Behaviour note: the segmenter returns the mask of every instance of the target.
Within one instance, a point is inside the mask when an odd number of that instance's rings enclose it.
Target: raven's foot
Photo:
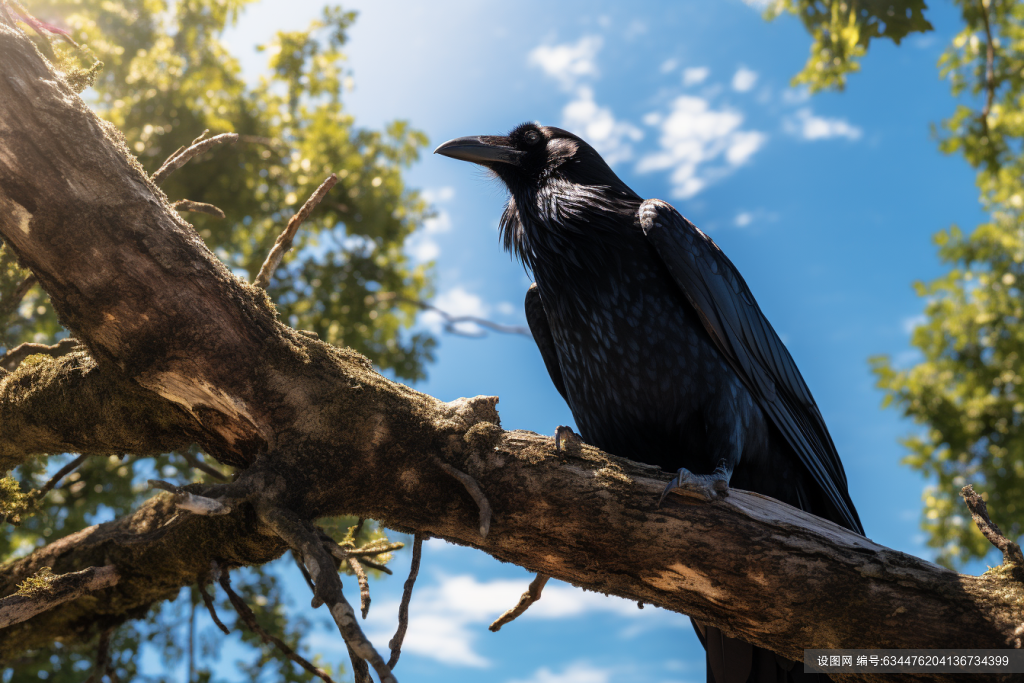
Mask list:
[[[659,508],[669,492],[678,488],[686,495],[699,498],[706,502],[727,497],[731,475],[725,460],[720,460],[714,472],[709,475],[701,475],[695,474],[684,468],[680,468],[674,478],[667,485],[658,501]]]
[[[561,425],[556,428],[554,436],[555,438],[555,448],[557,453],[564,448],[566,452],[577,450],[583,442],[581,437],[574,432],[570,427]]]

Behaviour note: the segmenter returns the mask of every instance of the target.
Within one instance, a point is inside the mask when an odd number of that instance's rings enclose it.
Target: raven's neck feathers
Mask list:
[[[607,185],[578,183],[553,173],[538,187],[516,188],[511,194],[499,224],[501,238],[505,247],[532,272],[550,262],[557,261],[564,267],[567,262],[580,268],[601,269],[606,259],[613,256],[616,243],[628,238],[622,230],[640,230],[636,213],[643,200],[613,175],[615,182]]]

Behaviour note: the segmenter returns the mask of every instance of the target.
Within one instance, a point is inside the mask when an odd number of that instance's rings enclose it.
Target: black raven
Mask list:
[[[729,486],[765,494],[862,533],[863,529],[848,492],[844,470],[816,403],[789,353],[761,311],[739,272],[712,240],[663,200],[643,200],[623,183],[589,144],[565,130],[525,123],[506,136],[463,137],[441,144],[435,153],[484,165],[504,183],[510,196],[500,223],[503,242],[536,278],[526,297],[527,320],[553,382],[569,405],[583,440],[608,452],[678,473],[669,487],[684,487],[711,499],[727,494]],[[707,650],[708,680],[723,683],[813,680],[801,666],[722,634],[718,629],[694,624]]]

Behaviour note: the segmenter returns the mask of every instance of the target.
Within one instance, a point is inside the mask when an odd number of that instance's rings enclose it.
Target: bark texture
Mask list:
[[[238,480],[209,494],[233,500],[227,516],[199,516],[175,508],[167,494],[150,500],[129,516],[64,538],[0,569],[0,597],[45,565],[58,574],[112,564],[121,578],[117,584],[0,631],[0,660],[58,639],[81,638],[132,617],[209,573],[212,559],[224,567],[258,564],[278,557],[287,547],[257,513],[268,508],[287,510],[304,521],[347,512],[478,548],[498,558],[580,586],[688,613],[727,632],[796,659],[811,647],[1018,647],[1024,589],[1003,571],[976,577],[958,575],[756,494],[734,491],[725,501],[699,506],[673,495],[660,510],[654,506],[670,475],[581,445],[557,453],[548,437],[501,430],[494,396],[443,402],[377,375],[365,358],[281,325],[263,291],[241,281],[219,262],[136,163],[117,132],[94,116],[17,30],[0,22],[0,235],[44,286],[63,322],[89,351],[61,358],[31,357],[14,373],[0,377],[0,462],[5,470],[35,455],[61,451],[157,453],[197,441],[220,461],[244,469]],[[482,538],[477,504],[451,468],[474,478],[493,510],[489,534]]]

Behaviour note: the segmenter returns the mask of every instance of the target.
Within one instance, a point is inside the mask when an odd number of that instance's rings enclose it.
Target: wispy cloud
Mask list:
[[[732,79],[731,84],[732,89],[738,92],[746,92],[752,89],[756,83],[758,76],[756,72],[745,67],[740,67],[735,73]]]
[[[522,592],[526,581],[499,580],[483,581],[468,575],[440,576],[435,583],[416,588],[410,608],[410,621],[403,651],[455,666],[486,668],[492,663],[477,650],[478,639],[486,630],[485,626],[515,603]],[[584,591],[564,584],[552,583],[545,588],[543,599],[535,604],[521,617],[520,621],[579,618],[586,615],[604,613],[613,615],[627,627],[640,621],[655,628],[682,627],[685,617],[661,610],[638,610],[634,602]],[[394,629],[393,616],[397,611],[397,602],[375,603],[366,623],[369,637],[377,644],[386,644]],[[601,671],[578,663],[558,673],[538,671],[530,681],[574,681],[604,683],[608,678],[536,678],[540,676],[592,675]]]
[[[548,75],[558,80],[565,89],[572,89],[584,78],[598,76],[596,57],[603,43],[601,36],[591,35],[583,37],[574,44],[544,45],[536,47],[528,54],[528,63],[541,69]]]
[[[702,66],[700,67],[689,67],[684,69],[683,72],[682,81],[684,86],[690,86],[699,84],[706,80],[711,70],[707,67]]]
[[[678,64],[678,60],[671,58],[666,60],[661,64],[660,68],[660,72],[664,74],[669,73],[677,68]]]
[[[480,318],[487,318],[492,308],[478,295],[468,291],[463,286],[457,286],[440,293],[431,303],[439,309],[453,316],[470,316]],[[428,327],[436,334],[440,334],[444,327],[444,318],[434,311],[425,311],[420,318],[420,322]],[[471,322],[462,322],[455,325],[456,330],[465,334],[476,334],[480,332],[479,328]]]
[[[694,96],[680,96],[674,100],[667,115],[647,116],[645,121],[660,128],[659,151],[641,157],[636,169],[640,173],[669,170],[673,196],[684,199],[694,196],[709,184],[726,176],[749,161],[767,140],[767,135],[758,131],[742,129],[744,118],[740,112],[726,107],[714,109],[706,99]]]
[[[608,683],[612,674],[612,670],[596,668],[585,662],[577,662],[564,667],[558,674],[546,667],[542,667],[527,679],[517,679],[507,683]]]
[[[845,138],[852,141],[860,138],[863,130],[841,118],[828,118],[815,115],[810,108],[804,108],[799,110],[793,115],[784,120],[783,127],[789,133],[808,141],[822,140],[836,138]]]
[[[575,99],[569,102],[563,110],[563,126],[584,138],[611,164],[632,158],[633,151],[630,143],[639,141],[643,136],[643,131],[628,122],[617,120],[610,109],[595,103],[593,89],[582,85],[577,91]]]
[[[744,3],[753,8],[760,11],[764,11],[773,0],[743,0]]]

